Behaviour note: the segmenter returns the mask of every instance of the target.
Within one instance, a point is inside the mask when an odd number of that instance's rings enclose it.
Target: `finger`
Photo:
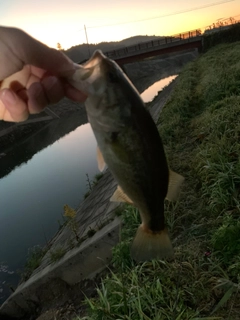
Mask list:
[[[43,87],[49,103],[56,103],[61,100],[64,96],[64,89],[62,84],[58,78],[51,76],[52,77],[47,77],[42,80],[42,82],[41,82]]]
[[[72,61],[65,55],[60,51],[48,47],[19,29],[13,28],[2,27],[0,31],[0,38],[4,45],[2,58],[0,60],[8,61],[8,55],[10,55],[11,61],[11,70],[5,70],[4,78],[22,69],[25,64],[30,64],[45,70],[48,70],[51,74],[66,77],[71,75],[75,72],[76,67]]]
[[[41,112],[49,103],[48,99],[45,93],[44,88],[40,82],[36,82],[32,84],[27,91],[28,99],[28,109],[30,114],[35,114]]]
[[[23,121],[27,119],[29,115],[26,103],[16,94],[12,90],[8,89],[4,89],[0,91],[0,98],[1,102],[0,107],[2,110],[0,113],[0,119],[2,119],[6,121],[10,121],[17,122]],[[5,106],[5,110],[3,110],[4,108]]]
[[[29,77],[27,79],[26,88],[29,88],[33,83],[41,81],[45,76],[47,72],[46,70],[36,67],[35,67],[31,65],[27,65],[23,68],[27,67],[31,68],[30,69]]]
[[[65,89],[65,95],[70,99],[77,102],[84,102],[87,98],[86,94],[85,94],[82,92],[74,88],[69,84],[66,84],[64,85]]]
[[[27,81],[30,76],[30,66],[25,66],[22,70],[4,79],[1,83],[1,89],[5,88],[9,88],[15,90],[13,91],[17,91],[18,88],[12,88],[13,85],[19,84],[23,87],[26,87]],[[4,69],[4,64],[3,66],[1,69],[1,76],[2,74],[2,69],[3,67]],[[11,63],[9,62],[8,64],[10,65]],[[6,63],[5,64],[6,66]]]

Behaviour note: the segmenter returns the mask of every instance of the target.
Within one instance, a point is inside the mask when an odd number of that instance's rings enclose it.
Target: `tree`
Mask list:
[[[57,49],[59,50],[63,50],[61,44],[59,43],[57,43]]]

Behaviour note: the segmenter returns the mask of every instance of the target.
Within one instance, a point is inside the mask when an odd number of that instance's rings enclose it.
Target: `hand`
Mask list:
[[[65,96],[73,100],[82,102],[86,99],[86,95],[71,86],[66,79],[74,73],[77,67],[71,60],[60,51],[50,48],[38,41],[34,39],[24,32],[18,29],[12,28],[0,27],[0,120],[11,121],[17,122],[26,120],[30,114],[38,113],[49,104],[58,102]]]

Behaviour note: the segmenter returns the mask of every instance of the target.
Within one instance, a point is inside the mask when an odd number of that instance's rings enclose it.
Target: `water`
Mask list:
[[[0,180],[1,209],[0,215],[0,303],[5,299],[8,294],[8,284],[16,285],[19,277],[15,272],[25,264],[28,248],[38,244],[43,245],[49,240],[58,229],[59,225],[58,220],[62,220],[63,207],[66,203],[74,208],[77,207],[86,191],[86,172],[91,179],[98,172],[96,160],[96,142],[89,124],[85,124],[41,151],[34,155],[31,160],[18,167],[8,175]]]
[[[0,200],[0,305],[10,294],[9,286],[15,287],[20,279],[17,270],[22,268],[25,263],[28,249],[36,245],[43,245],[57,232],[63,213],[63,207],[66,203],[75,209],[81,201],[86,190],[86,173],[91,179],[98,172],[96,158],[96,142],[89,124],[85,124],[77,127],[76,116],[69,119],[55,121],[27,141],[24,145],[18,146],[4,158],[0,160]],[[169,83],[176,76],[171,76],[154,84],[141,94],[146,103],[153,99],[157,92]],[[73,131],[59,139],[66,127]],[[58,140],[52,144],[57,138]]]
[[[145,90],[146,91],[142,92],[141,96],[145,103],[152,101],[153,99],[158,93],[161,89],[168,85],[169,85],[169,83],[177,77],[177,75],[173,75],[168,77],[167,77],[156,82]]]

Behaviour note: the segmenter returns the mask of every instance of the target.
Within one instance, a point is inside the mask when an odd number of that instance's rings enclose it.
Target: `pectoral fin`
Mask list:
[[[184,180],[184,177],[176,173],[171,170],[169,170],[169,181],[168,190],[167,194],[166,199],[170,201],[174,201],[176,200],[178,196],[180,191],[180,187]]]
[[[125,202],[129,204],[133,204],[132,200],[127,196],[121,188],[119,185],[116,190],[110,199],[111,202]]]
[[[97,147],[97,159],[98,167],[101,172],[105,169],[106,165],[105,161],[104,160],[103,156],[98,146]]]

